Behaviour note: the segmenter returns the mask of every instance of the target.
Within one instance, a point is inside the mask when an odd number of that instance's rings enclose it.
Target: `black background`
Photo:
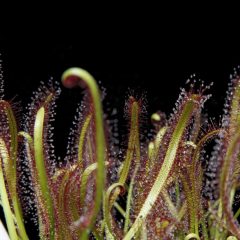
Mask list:
[[[0,50],[2,57],[5,80],[6,98],[21,103],[23,111],[33,92],[39,85],[40,81],[47,82],[50,77],[59,82],[62,72],[69,67],[75,66],[84,68],[90,72],[106,89],[107,96],[104,105],[105,110],[109,115],[109,109],[118,108],[120,125],[125,124],[122,120],[124,103],[126,98],[129,94],[129,88],[134,90],[136,94],[146,93],[147,107],[147,118],[157,109],[170,114],[180,91],[180,87],[184,87],[186,79],[193,73],[208,84],[214,81],[214,85],[210,91],[213,95],[206,106],[208,114],[216,117],[223,113],[223,106],[230,74],[233,72],[233,68],[240,64],[240,54],[238,30],[233,24],[226,22],[226,18],[220,12],[218,17],[203,14],[195,15],[195,11],[182,15],[159,17],[155,15],[148,17],[138,18],[124,21],[124,14],[114,22],[111,18],[102,21],[97,19],[89,23],[87,18],[83,23],[80,19],[69,24],[69,22],[49,24],[46,29],[42,25],[26,28],[24,23],[8,32],[1,35]],[[56,124],[57,128],[56,132],[57,144],[61,150],[65,149],[68,132],[81,91],[63,90],[62,96],[59,102],[60,106],[57,111]]]
[[[170,114],[178,96],[180,87],[184,87],[184,83],[189,76],[194,73],[208,84],[214,82],[212,89],[213,96],[207,105],[209,115],[213,117],[223,113],[223,105],[229,79],[229,75],[233,72],[233,68],[240,64],[240,39],[238,35],[238,19],[231,22],[226,21],[228,17],[222,12],[215,8],[208,11],[201,11],[197,16],[195,10],[185,12],[177,11],[178,15],[170,10],[163,17],[164,9],[160,9],[153,12],[148,10],[139,12],[133,8],[128,13],[120,12],[115,17],[115,12],[111,12],[110,16],[105,17],[103,13],[92,20],[92,11],[85,17],[79,19],[82,9],[74,18],[65,16],[61,22],[55,19],[54,22],[48,22],[43,25],[36,23],[30,26],[32,18],[20,23],[6,26],[7,31],[2,31],[0,35],[0,51],[2,55],[5,84],[6,99],[12,99],[16,102],[21,102],[23,113],[26,105],[30,100],[32,93],[38,86],[40,81],[47,81],[51,77],[60,82],[61,73],[68,67],[78,66],[87,69],[106,89],[107,95],[104,106],[106,112],[111,114],[111,109],[117,108],[119,113],[116,117],[120,119],[119,125],[120,133],[127,134],[123,119],[123,109],[125,100],[129,93],[129,87],[137,93],[146,92],[147,106],[147,118],[156,110],[160,110]],[[69,128],[73,118],[77,102],[79,102],[80,90],[64,90],[57,111],[55,135],[55,142],[58,155],[64,156]],[[133,12],[138,14],[128,19]],[[150,15],[145,15],[146,11]],[[30,24],[26,28],[26,23]]]
[[[107,90],[107,97],[111,106],[119,109],[123,108],[125,98],[128,94],[128,88],[133,89],[138,93],[147,92],[146,96],[149,114],[157,110],[161,110],[165,112],[170,113],[178,96],[180,87],[184,87],[185,80],[192,74],[196,73],[197,77],[204,80],[207,84],[214,82],[212,89],[213,96],[209,103],[209,114],[218,115],[222,113],[222,108],[229,80],[229,76],[240,62],[239,36],[226,25],[209,23],[192,27],[181,22],[165,26],[160,24],[150,25],[141,23],[120,28],[119,24],[107,29],[99,27],[82,29],[83,34],[70,31],[69,35],[62,36],[59,31],[47,33],[37,32],[17,32],[11,35],[2,35],[0,39],[0,49],[2,56],[5,80],[6,98],[10,99],[14,97],[16,101],[22,101],[24,105],[30,101],[31,92],[38,87],[40,81],[47,81],[51,76],[58,82],[63,71],[69,67],[77,66],[87,69]],[[60,104],[68,106],[69,102],[66,97],[66,101]],[[67,89],[67,97],[71,94]]]

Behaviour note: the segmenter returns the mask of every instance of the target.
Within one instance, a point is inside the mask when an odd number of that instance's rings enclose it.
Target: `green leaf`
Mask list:
[[[1,199],[6,221],[9,233],[11,239],[19,239],[14,221],[14,215],[11,209],[10,203],[8,197],[7,189],[5,183],[4,175],[3,173],[2,162],[7,161],[9,161],[9,156],[7,152],[6,146],[2,138],[0,138],[0,187],[0,193]]]
[[[36,164],[37,176],[37,180],[39,184],[40,188],[39,187],[40,195],[42,198],[43,203],[45,206],[47,217],[49,219],[50,223],[50,239],[54,240],[54,212],[52,200],[50,191],[49,186],[44,157],[43,146],[43,138],[44,124],[44,120],[45,112],[44,107],[42,107],[37,111],[34,127],[34,135],[33,139],[34,145],[34,153]]]
[[[194,112],[196,107],[196,103],[197,95],[192,95],[189,99],[185,104],[178,122],[176,126],[169,144],[162,166],[154,183],[141,209],[135,221],[130,229],[124,238],[124,240],[128,240],[134,237],[135,233],[139,230],[144,220],[151,210],[158,196],[162,190],[170,172],[174,163],[179,145],[181,143],[181,139],[185,130],[189,123],[189,120]]]
[[[88,72],[80,68],[70,68],[63,73],[62,78],[63,86],[71,88],[77,86],[83,87],[87,87],[91,96],[91,100],[93,105],[93,117],[95,125],[95,138],[97,166],[98,166],[96,176],[97,181],[96,184],[96,194],[94,207],[93,212],[89,226],[87,230],[82,234],[82,239],[87,239],[88,235],[94,224],[97,216],[101,208],[102,199],[105,182],[105,160],[106,156],[105,151],[106,151],[104,130],[103,119],[103,115],[101,101],[100,92],[95,80]]]

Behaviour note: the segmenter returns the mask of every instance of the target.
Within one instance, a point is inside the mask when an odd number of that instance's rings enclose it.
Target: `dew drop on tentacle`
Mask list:
[[[211,198],[217,199],[219,196],[219,188],[220,190],[219,182],[220,176],[222,172],[223,161],[225,156],[229,140],[234,134],[236,131],[237,123],[239,123],[239,114],[240,106],[239,102],[240,94],[240,71],[239,65],[230,76],[230,82],[228,85],[227,95],[225,100],[222,119],[220,128],[221,127],[222,131],[219,134],[217,139],[207,167],[206,175],[209,181],[207,181],[209,192],[213,192]]]
[[[169,178],[178,176],[182,173],[184,168],[191,162],[191,157],[192,149],[182,143],[192,140],[192,134],[197,131],[197,136],[200,130],[200,123],[194,123],[199,119],[200,120],[201,113],[204,103],[211,97],[205,93],[211,86],[205,86],[202,81],[195,80],[195,75],[193,75],[189,81],[188,85],[189,91],[182,88],[178,99],[172,114],[170,118],[166,124],[167,128],[166,132],[163,136],[157,155],[154,166],[146,177],[144,171],[140,172],[136,178],[136,182],[134,188],[134,199],[135,203],[132,210],[133,214],[132,221],[135,220],[134,216],[138,215],[138,213],[152,187],[157,176],[161,168],[166,153],[168,149],[169,144],[173,136],[174,131],[179,122],[184,110],[187,105],[192,102],[194,105],[191,115],[186,123],[186,127],[181,137],[180,143],[178,147],[176,157],[174,161],[173,166],[169,174]],[[154,205],[155,206],[160,206],[152,209],[147,219],[148,229],[149,233],[152,237],[156,235],[156,227],[153,223],[156,215],[161,215],[165,212],[168,213],[169,211],[167,207],[163,208],[163,199],[159,195]],[[168,219],[169,223],[171,224],[172,219]],[[169,191],[170,197],[172,196],[171,191]],[[158,116],[156,116],[156,120],[159,120]],[[195,128],[195,124],[199,125]],[[160,213],[158,209],[162,210]],[[172,231],[169,235],[173,234]],[[200,84],[200,90],[198,87]]]
[[[35,118],[38,111],[41,107],[44,107],[45,111],[44,121],[43,140],[44,158],[47,169],[47,173],[49,177],[53,175],[56,165],[56,159],[54,151],[53,138],[53,134],[54,128],[52,124],[55,120],[55,116],[56,100],[60,94],[61,90],[60,91],[59,83],[54,82],[51,78],[47,84],[41,82],[40,86],[37,91],[35,91],[31,99],[32,101],[27,107],[27,113],[24,117],[24,122],[22,127],[24,131],[33,137]],[[26,161],[28,161],[28,156],[26,155]]]
[[[19,148],[18,163],[18,193],[19,195],[24,216],[26,222],[33,223],[36,227],[38,226],[37,205],[37,201],[34,188],[32,176],[32,170],[30,166],[28,161],[30,160],[24,148],[25,140],[21,139],[19,139],[20,143],[19,144],[20,150]]]

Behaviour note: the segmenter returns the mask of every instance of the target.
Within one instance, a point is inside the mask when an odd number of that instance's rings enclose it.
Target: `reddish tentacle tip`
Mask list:
[[[62,83],[64,87],[69,88],[73,88],[78,86],[79,82],[81,82],[81,80],[78,76],[70,75],[71,76],[67,76],[67,77],[62,79]]]
[[[130,105],[134,103],[135,101],[136,103],[136,99],[132,96],[130,96],[128,100],[129,100],[129,103]]]

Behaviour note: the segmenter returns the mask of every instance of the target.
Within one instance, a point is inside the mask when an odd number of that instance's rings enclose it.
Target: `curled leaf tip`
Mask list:
[[[86,86],[86,84],[85,79],[91,77],[90,73],[89,73],[85,70],[81,68],[70,68],[63,73],[62,78],[62,83],[64,87],[68,88],[72,88],[80,86],[81,88],[85,88]]]

